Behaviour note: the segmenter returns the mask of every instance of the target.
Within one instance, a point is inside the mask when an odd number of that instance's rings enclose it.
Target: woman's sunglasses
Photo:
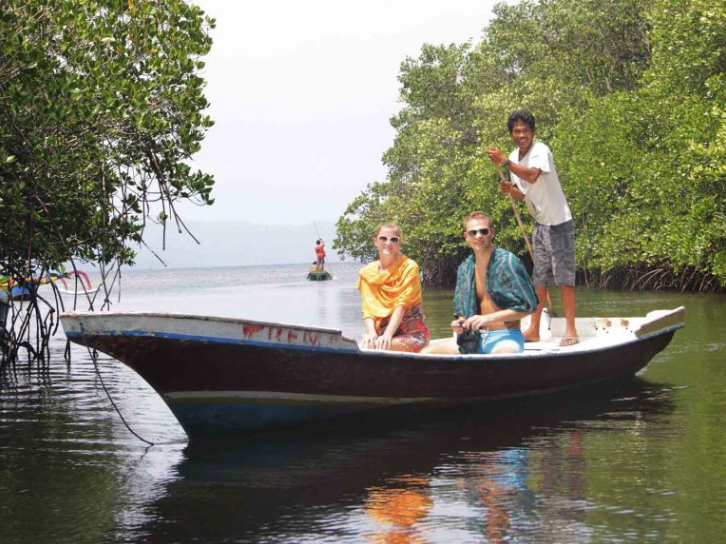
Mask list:
[[[400,241],[399,237],[394,236],[390,237],[384,236],[379,236],[378,239],[381,243],[385,243],[390,240],[391,243],[396,244]]]
[[[483,236],[487,236],[489,234],[490,230],[489,228],[479,228],[481,229],[476,229],[468,230],[467,232],[470,238],[471,237],[475,237],[477,233]]]

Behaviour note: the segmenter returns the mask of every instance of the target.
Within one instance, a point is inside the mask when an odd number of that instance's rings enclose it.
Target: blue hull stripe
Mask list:
[[[296,405],[227,403],[169,403],[169,407],[190,435],[209,434],[218,434],[227,431],[242,431],[251,432],[297,425],[314,420],[323,419],[359,412],[365,407],[353,405],[343,406]]]

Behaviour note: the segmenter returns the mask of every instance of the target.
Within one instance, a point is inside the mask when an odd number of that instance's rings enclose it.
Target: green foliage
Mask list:
[[[213,178],[192,170],[184,161],[197,151],[211,120],[202,112],[208,105],[202,93],[204,82],[197,74],[204,64],[198,59],[209,51],[212,42],[205,30],[214,24],[197,8],[181,0],[158,2],[142,0],[49,0],[42,2],[7,0],[0,5],[0,267],[16,276],[35,267],[48,270],[76,257],[92,261],[132,263],[134,256],[129,244],[141,240],[143,228],[154,207],[159,207],[163,218],[176,218],[174,203],[180,199],[193,199],[209,205]]]
[[[713,289],[726,283],[726,224],[723,211],[726,198],[724,159],[724,69],[726,65],[723,46],[726,41],[726,7],[697,0],[685,2],[656,1],[649,13],[653,58],[642,78],[642,86],[631,92],[610,94],[591,104],[585,113],[572,111],[562,116],[556,148],[563,176],[571,182],[571,197],[578,220],[578,245],[581,268],[609,274],[622,269],[642,269],[645,275],[666,272],[672,277],[662,285],[684,289]]]
[[[338,222],[337,250],[359,258],[373,256],[370,235],[375,223],[394,219],[404,227],[408,253],[418,261],[428,281],[450,284],[454,279],[453,269],[468,251],[461,238],[461,219],[473,209],[480,209],[492,215],[498,228],[497,243],[523,255],[526,249],[509,200],[498,194],[498,175],[485,152],[490,146],[513,147],[505,124],[510,111],[526,107],[534,112],[538,120],[538,137],[552,145],[561,141],[563,148],[576,147],[571,135],[560,132],[559,123],[563,116],[575,121],[602,98],[635,90],[651,56],[643,0],[546,0],[522,2],[516,5],[498,4],[481,43],[473,45],[424,46],[418,59],[407,58],[400,71],[402,111],[391,120],[397,133],[393,147],[383,156],[389,171],[387,182],[373,184],[353,202]],[[575,188],[585,198],[591,198],[588,192]],[[610,198],[600,206],[605,213]],[[564,179],[566,192],[572,183]],[[526,210],[520,214],[530,221]],[[572,205],[581,210],[579,200]]]
[[[76,259],[116,265],[133,263],[135,243],[141,242],[146,223],[175,221],[179,230],[184,226],[175,209],[176,202],[190,199],[201,204],[211,204],[212,176],[191,169],[186,162],[199,149],[205,132],[213,123],[203,112],[209,106],[203,94],[204,81],[197,73],[204,67],[200,59],[212,46],[206,30],[215,24],[200,9],[182,0],[153,1],[149,0],[4,0],[0,5],[0,273],[16,280],[42,275]],[[48,356],[48,340],[55,326],[53,305],[37,296],[32,286],[27,317],[35,319],[36,331],[32,339],[27,318],[18,326],[15,313],[7,332],[0,323],[1,369],[7,361],[16,361],[19,346],[41,360]]]
[[[578,269],[604,285],[714,290],[726,284],[726,12],[726,4],[697,0],[526,0],[515,5],[498,4],[479,45],[424,46],[419,58],[404,61],[400,75],[403,110],[391,121],[397,130],[396,142],[383,158],[389,168],[388,181],[361,195],[339,220],[338,248],[357,257],[372,255],[368,239],[371,224],[394,218],[407,228],[408,252],[419,261],[428,279],[444,284],[453,281],[452,269],[466,252],[461,243],[459,220],[475,207],[492,214],[498,226],[498,243],[522,255],[525,249],[509,203],[496,190],[497,175],[484,152],[489,146],[512,148],[505,121],[513,109],[529,108],[538,118],[538,137],[552,147],[560,177],[575,217]]]

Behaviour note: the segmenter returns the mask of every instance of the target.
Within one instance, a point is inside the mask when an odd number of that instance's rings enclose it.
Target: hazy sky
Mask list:
[[[205,93],[212,106],[208,111],[217,124],[208,133],[200,153],[195,158],[195,166],[215,175],[214,204],[211,208],[182,208],[183,218],[202,221],[240,220],[260,224],[309,224],[314,221],[335,221],[343,212],[347,204],[371,182],[385,180],[386,171],[381,162],[382,154],[393,144],[394,132],[388,120],[398,110],[399,68],[406,57],[418,57],[422,44],[477,43],[490,17],[495,0],[370,0],[363,2],[316,0],[270,0],[263,2],[220,0],[190,0],[218,21],[212,33],[214,44],[202,74],[208,83]]]

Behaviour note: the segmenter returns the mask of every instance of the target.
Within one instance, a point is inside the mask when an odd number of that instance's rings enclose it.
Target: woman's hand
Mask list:
[[[374,333],[370,333],[366,332],[363,336],[361,342],[361,347],[364,349],[368,349],[389,350],[391,347],[392,338],[386,334],[380,335]]]
[[[391,348],[391,344],[392,338],[386,334],[378,336],[375,342],[375,348],[382,350],[388,350]]]
[[[361,347],[365,349],[375,349],[375,345],[378,338],[378,335],[375,333],[371,333],[366,332],[363,335],[361,342]]]

